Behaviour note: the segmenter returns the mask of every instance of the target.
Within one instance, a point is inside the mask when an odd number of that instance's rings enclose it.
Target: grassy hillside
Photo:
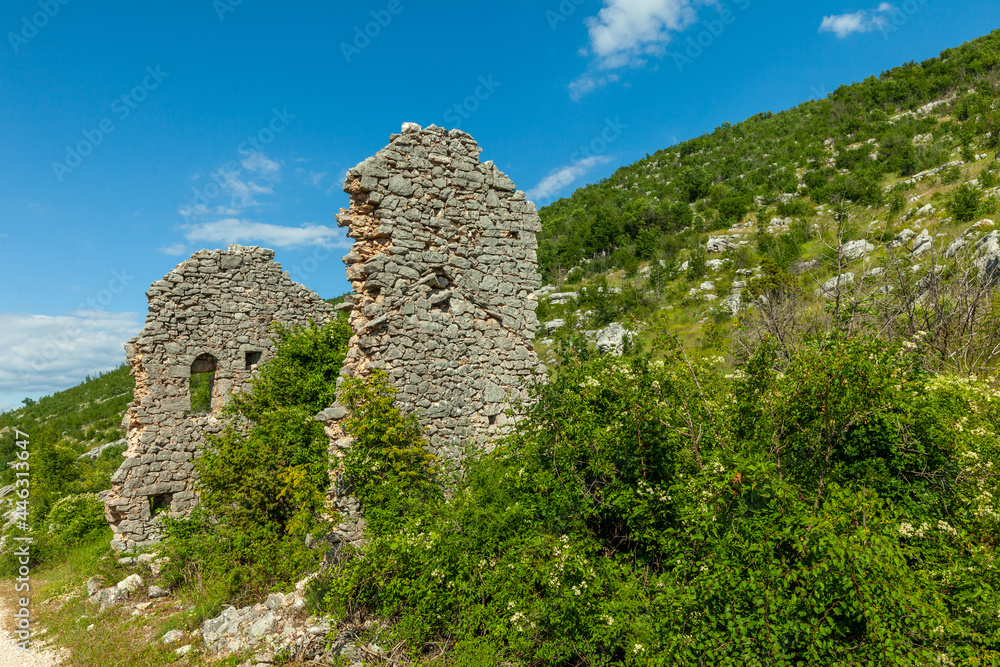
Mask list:
[[[711,133],[662,150],[541,210],[543,230],[539,237],[539,260],[547,283],[576,295],[567,303],[541,298],[539,313],[541,321],[563,320],[565,327],[552,326],[556,339],[575,329],[596,329],[612,321],[659,322],[689,344],[716,349],[727,337],[744,335],[747,321],[763,317],[753,301],[772,289],[746,290],[752,279],[766,273],[772,288],[780,284],[785,295],[794,298],[798,333],[828,329],[829,294],[815,294],[825,282],[844,273],[867,275],[872,268],[898,274],[903,258],[919,280],[934,266],[955,265],[963,276],[976,256],[944,257],[947,247],[996,211],[1000,117],[996,94],[1000,73],[1000,30],[922,63],[910,63],[837,90],[824,100],[806,102],[782,113],[762,113],[735,125],[725,124]],[[911,255],[913,240],[890,249],[886,246],[909,227],[915,237],[926,229],[934,251]],[[863,239],[874,246],[859,263],[841,250],[846,244]],[[856,302],[870,302],[875,290],[889,291],[884,278],[852,296]],[[991,230],[991,220],[980,223],[975,241]],[[934,323],[907,331],[938,328]]]

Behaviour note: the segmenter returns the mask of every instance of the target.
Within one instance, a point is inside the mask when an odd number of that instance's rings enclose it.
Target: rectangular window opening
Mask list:
[[[260,363],[262,356],[262,352],[258,351],[254,351],[250,352],[246,352],[245,359],[245,367],[247,371],[251,371],[254,366]]]
[[[214,373],[202,373],[190,376],[191,414],[203,414],[211,412],[212,390],[214,382]]]
[[[157,516],[159,513],[170,510],[172,502],[172,494],[162,494],[149,497],[150,515],[153,517]]]

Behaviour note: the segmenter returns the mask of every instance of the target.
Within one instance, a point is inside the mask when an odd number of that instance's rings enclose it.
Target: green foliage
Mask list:
[[[94,445],[102,445],[123,437],[120,425],[121,415],[132,398],[132,380],[125,366],[94,378],[88,378],[79,386],[41,399],[20,409],[0,415],[0,462],[18,462],[19,468],[4,465],[0,471],[0,487],[16,483],[16,472],[30,472],[30,493],[26,531],[16,527],[7,532],[8,536],[32,535],[36,541],[31,553],[31,566],[36,567],[61,557],[72,547],[96,539],[110,540],[111,534],[103,518],[103,508],[94,500],[96,494],[111,487],[110,476],[119,466],[124,446],[108,448],[96,459],[80,456]],[[15,573],[18,563],[9,552],[0,556],[0,573]],[[64,514],[67,507],[80,511],[80,524],[67,526]],[[24,450],[17,446],[16,430],[29,436]],[[22,462],[17,456],[25,450],[29,460]],[[48,520],[54,511],[53,522]]]
[[[96,533],[104,533],[107,529],[107,525],[104,515],[104,505],[98,501],[97,494],[82,494],[63,497],[53,505],[45,521],[45,533],[53,539],[65,545],[69,545],[78,540],[84,540]]]
[[[724,378],[712,363],[690,362],[676,347],[658,345],[665,359],[592,357],[583,346],[566,345],[560,373],[547,385],[537,387],[526,419],[490,453],[474,457],[449,497],[400,511],[357,552],[316,583],[313,599],[341,613],[367,612],[393,621],[388,640],[403,642],[415,659],[436,642],[450,642],[458,665],[485,658],[493,664],[703,665],[708,654],[713,665],[882,664],[979,664],[995,658],[1000,582],[991,553],[1000,529],[994,468],[1000,464],[1000,394],[993,386],[921,372],[915,353],[877,339],[825,339],[805,346],[778,373],[773,347],[764,344],[738,373]],[[395,485],[400,473],[390,468],[384,471],[386,483]]]
[[[969,222],[975,219],[980,213],[983,203],[982,191],[974,185],[970,184],[964,184],[953,191],[948,205],[949,211],[959,222]]]
[[[314,415],[333,403],[337,377],[352,333],[344,317],[321,326],[314,323],[300,329],[276,328],[277,356],[261,365],[250,383],[250,390],[234,396],[222,412],[225,423],[220,435],[209,435],[206,449],[195,465],[200,485],[200,508],[189,520],[163,520],[168,534],[163,551],[171,556],[171,565],[166,575],[171,584],[207,586],[227,598],[245,600],[290,583],[318,560],[319,552],[306,544],[322,536],[329,526],[319,518],[329,483],[328,437]]]
[[[212,390],[215,373],[199,373],[191,376],[189,382],[191,401],[191,405],[190,414],[205,414],[211,412]]]
[[[368,379],[353,378],[344,382],[339,399],[348,409],[349,414],[344,423],[344,429],[354,440],[344,460],[344,479],[352,494],[361,502],[370,534],[381,535],[390,534],[417,513],[428,512],[442,498],[433,456],[429,453],[415,414],[403,415],[395,403],[396,392],[383,371],[375,370]]]

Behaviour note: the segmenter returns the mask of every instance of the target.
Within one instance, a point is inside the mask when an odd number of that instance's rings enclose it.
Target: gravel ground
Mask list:
[[[0,596],[0,667],[54,667],[62,664],[63,659],[57,652],[41,650],[34,648],[26,652],[18,648],[16,639],[9,634],[6,628],[10,621],[12,612],[9,605]]]

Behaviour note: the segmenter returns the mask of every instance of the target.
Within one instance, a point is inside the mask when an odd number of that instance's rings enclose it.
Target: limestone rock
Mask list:
[[[850,262],[861,258],[875,250],[875,246],[864,239],[859,239],[846,243],[841,247],[840,254],[843,260]]]
[[[913,248],[911,252],[913,256],[920,256],[932,250],[933,248],[932,239],[927,229],[924,229],[913,241]]]
[[[179,629],[175,629],[167,632],[162,638],[162,643],[167,644],[177,643],[185,638],[185,633]]]
[[[707,242],[707,252],[712,254],[723,253],[729,250],[737,248],[738,244],[734,243],[725,237],[710,237]]]
[[[117,588],[127,591],[130,594],[134,594],[144,587],[144,580],[137,574],[133,574],[117,584]]]
[[[166,597],[170,597],[170,592],[166,589],[159,586],[154,585],[149,587],[147,595],[150,599],[154,599]]]
[[[888,249],[894,249],[905,246],[915,236],[915,232],[907,228],[899,233],[888,245]]]
[[[602,353],[610,353],[616,356],[621,356],[624,350],[626,339],[630,339],[634,337],[634,333],[627,330],[619,323],[612,323],[607,327],[598,332],[596,340],[597,349]]]
[[[854,273],[848,272],[834,277],[827,281],[819,288],[815,292],[818,296],[828,298],[835,298],[842,288],[847,286],[853,284],[855,277]]]

